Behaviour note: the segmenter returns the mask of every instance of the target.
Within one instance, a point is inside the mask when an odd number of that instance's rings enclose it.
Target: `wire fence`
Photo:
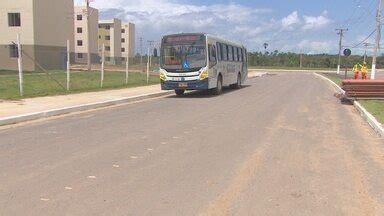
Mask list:
[[[149,56],[139,56],[127,58],[121,56],[121,54],[114,57],[111,52],[101,48],[98,52],[90,54],[90,67],[88,67],[88,53],[74,53],[70,43],[65,47],[57,47],[25,45],[18,43],[19,39],[15,37],[15,41],[11,44],[6,46],[2,49],[9,57],[0,63],[0,99],[18,99],[22,98],[75,93],[133,87],[155,84],[159,83],[158,72],[158,57]]]

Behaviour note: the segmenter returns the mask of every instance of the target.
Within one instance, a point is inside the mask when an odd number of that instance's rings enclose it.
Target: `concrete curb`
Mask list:
[[[260,71],[277,72],[275,73],[282,72],[293,72],[310,73],[334,73],[337,71],[329,70],[312,70],[306,69],[308,70],[298,69],[265,69],[259,68],[261,69],[247,69],[250,71]]]
[[[93,103],[84,104],[80,105],[55,109],[45,111],[26,114],[22,115],[0,118],[0,126],[8,125],[13,124],[19,123],[27,121],[36,120],[41,118],[45,118],[54,116],[67,114],[75,112],[85,111],[93,109],[101,108],[126,103],[134,102],[157,97],[169,95],[174,92],[166,91],[168,92],[160,92],[154,93],[135,96],[128,97],[105,101]]]
[[[382,137],[384,137],[384,130],[383,125],[379,122],[378,122],[376,118],[363,107],[358,101],[354,101],[353,106],[358,110],[360,114],[363,118],[374,130],[376,132]],[[333,84],[340,92],[345,93],[345,91],[339,86],[331,80],[328,78],[324,76],[317,73],[315,73],[315,75]]]
[[[316,76],[320,78],[329,82],[335,87],[342,93],[344,94],[345,92],[342,88],[330,79],[320,74],[316,73],[314,73]]]
[[[369,124],[381,137],[384,137],[384,129],[382,124],[378,122],[376,118],[363,107],[358,101],[354,101],[354,105],[356,109],[360,112],[361,115]]]

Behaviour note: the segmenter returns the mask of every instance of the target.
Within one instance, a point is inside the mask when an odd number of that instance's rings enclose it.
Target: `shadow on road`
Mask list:
[[[193,91],[187,92],[183,95],[182,96],[172,95],[165,98],[206,98],[217,97],[216,95],[212,95],[209,90],[204,90],[202,91]],[[242,90],[242,89],[250,87],[252,85],[243,85],[241,89],[231,89],[228,87],[224,88],[222,94],[220,95],[219,96]]]

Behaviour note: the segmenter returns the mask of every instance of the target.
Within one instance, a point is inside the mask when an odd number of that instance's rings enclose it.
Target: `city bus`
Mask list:
[[[183,33],[163,36],[160,51],[160,77],[162,90],[174,90],[177,95],[183,95],[188,90],[210,90],[213,94],[218,95],[221,93],[224,86],[228,86],[235,89],[239,89],[246,80],[248,75],[247,60],[247,52],[246,47],[240,44],[206,34],[202,33]]]

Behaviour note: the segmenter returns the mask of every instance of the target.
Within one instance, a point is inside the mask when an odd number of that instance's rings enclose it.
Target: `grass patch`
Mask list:
[[[362,100],[360,101],[359,101],[367,110],[369,112],[376,118],[379,122],[384,123],[384,101],[380,100]]]
[[[328,78],[334,82],[338,85],[341,86],[342,84],[343,79],[342,76],[336,74],[328,73],[323,73],[321,74]]]
[[[100,91],[108,89],[114,89],[135,87],[147,85],[146,78],[146,74],[133,72],[129,74],[129,82],[127,86],[125,83],[125,72],[113,72],[105,71],[103,88],[100,87],[100,71],[80,72],[71,72],[71,90],[67,91],[58,84],[59,82],[62,86],[66,86],[66,75],[65,71],[49,71],[50,76],[44,73],[38,72],[31,72],[24,74],[23,78],[24,80],[24,97],[19,97],[19,89],[17,72],[11,71],[2,71],[0,74],[0,99],[17,99],[33,97],[57,95],[76,93],[95,91]],[[155,84],[159,83],[159,78],[156,76],[150,76],[149,84]]]

